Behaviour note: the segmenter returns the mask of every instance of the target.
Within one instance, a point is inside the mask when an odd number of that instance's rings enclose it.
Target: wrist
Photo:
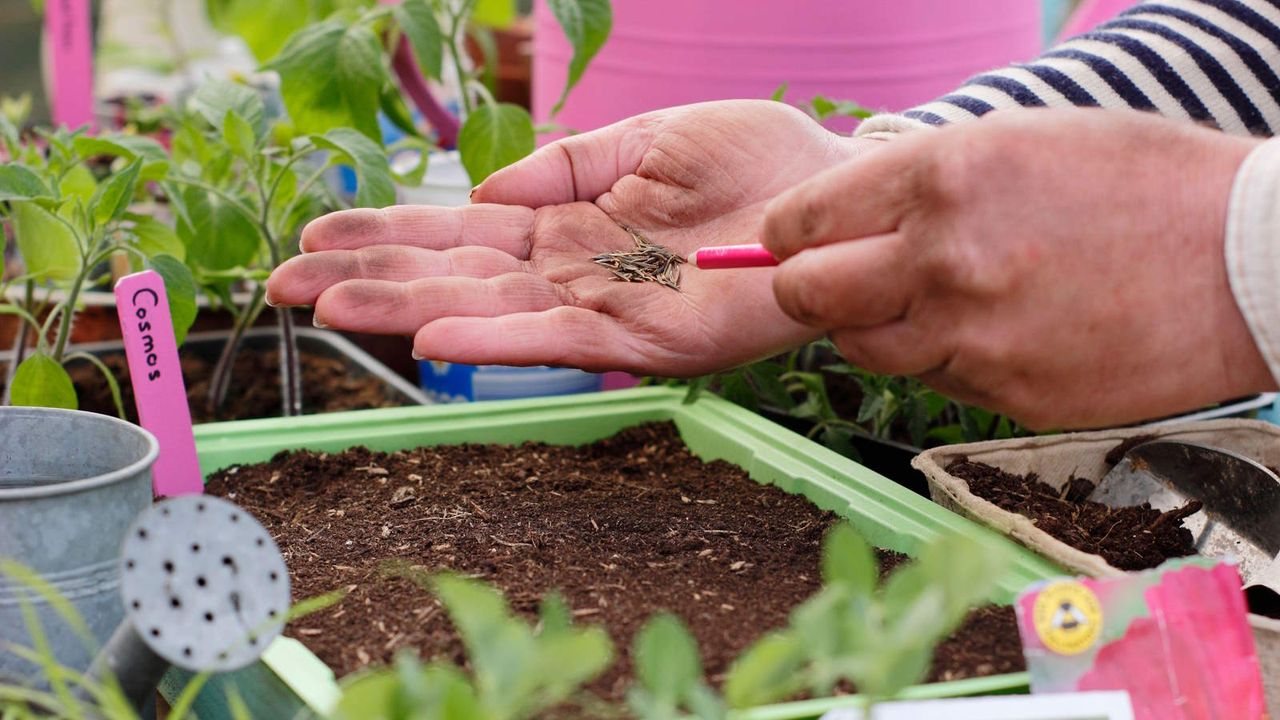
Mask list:
[[[1280,140],[1254,143],[1235,174],[1226,215],[1223,256],[1234,307],[1236,335],[1243,326],[1249,346],[1235,359],[1236,373],[1242,382],[1250,382],[1250,392],[1275,389],[1280,375],[1280,285],[1275,280],[1280,277],[1280,172]]]

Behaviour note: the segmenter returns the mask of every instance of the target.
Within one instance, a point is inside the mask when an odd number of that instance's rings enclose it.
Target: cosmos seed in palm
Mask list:
[[[661,245],[650,242],[634,230],[627,229],[634,239],[635,244],[633,250],[604,253],[593,257],[593,262],[610,270],[614,276],[613,280],[629,282],[654,282],[679,292],[680,272],[679,266],[685,262],[684,258]]]

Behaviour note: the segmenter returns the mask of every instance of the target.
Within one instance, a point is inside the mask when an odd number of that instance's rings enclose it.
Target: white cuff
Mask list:
[[[1273,139],[1262,144],[1251,152],[1237,172],[1230,199],[1225,242],[1225,259],[1232,292],[1261,354],[1275,379],[1280,383],[1280,139]]]
[[[893,114],[880,114],[867,119],[857,126],[854,132],[854,137],[869,137],[875,139],[884,139],[888,136],[896,135],[905,132],[934,128],[930,125],[920,121]]]

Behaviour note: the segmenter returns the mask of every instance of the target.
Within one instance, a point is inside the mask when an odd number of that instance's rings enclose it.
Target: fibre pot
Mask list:
[[[47,599],[33,590],[31,583],[0,569],[0,678],[43,685],[34,665],[7,649],[7,643],[33,646],[24,604],[34,610],[56,660],[66,667],[85,670],[97,644],[104,642],[124,616],[119,592],[118,555],[124,533],[136,515],[152,501],[152,466],[158,454],[158,442],[148,431],[115,418],[80,411],[25,407],[0,407],[0,562],[20,564],[38,573],[83,619],[92,638],[82,638]]]

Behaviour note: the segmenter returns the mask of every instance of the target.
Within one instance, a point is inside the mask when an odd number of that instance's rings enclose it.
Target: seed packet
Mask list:
[[[1015,606],[1034,693],[1115,690],[1128,690],[1136,720],[1252,720],[1265,717],[1263,686],[1239,574],[1235,565],[1197,557],[1168,561],[1157,569],[1106,579],[1059,579],[1035,585],[1019,596]]]

